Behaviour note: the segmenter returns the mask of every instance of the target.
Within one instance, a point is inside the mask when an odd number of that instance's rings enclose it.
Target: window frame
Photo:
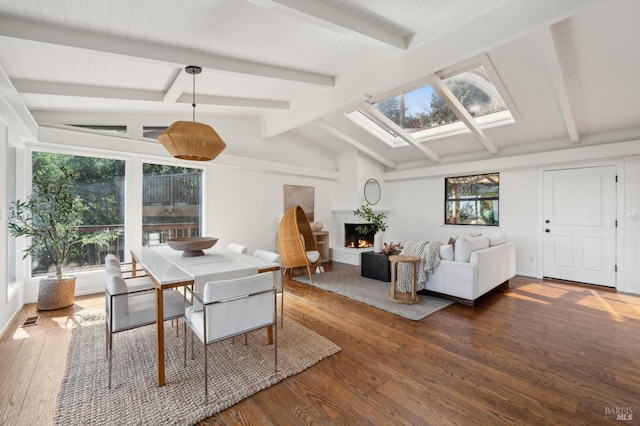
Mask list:
[[[445,177],[444,182],[444,210],[443,215],[444,221],[444,225],[463,226],[493,226],[500,227],[500,172],[492,172],[487,173]],[[492,203],[497,202],[497,207],[492,210],[498,214],[494,214],[493,223],[485,223],[481,218],[479,222],[473,223],[468,223],[458,222],[457,218],[455,224],[447,220],[449,209],[449,203],[473,202],[479,205],[484,201],[491,201]],[[449,185],[449,180],[468,178],[477,178],[478,180],[492,176],[497,176],[497,196],[478,196],[474,198],[456,198],[450,197],[447,189]],[[495,218],[497,215],[497,221]]]

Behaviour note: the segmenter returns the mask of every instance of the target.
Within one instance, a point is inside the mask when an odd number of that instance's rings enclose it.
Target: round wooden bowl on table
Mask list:
[[[173,238],[166,241],[168,245],[175,250],[179,251],[183,251],[182,256],[187,257],[201,256],[205,254],[203,250],[213,247],[217,242],[219,238],[211,237],[187,237],[183,238]]]

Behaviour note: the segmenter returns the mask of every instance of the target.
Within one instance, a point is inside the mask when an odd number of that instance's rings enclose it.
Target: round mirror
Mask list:
[[[371,178],[365,183],[364,190],[364,197],[368,204],[373,205],[377,204],[379,202],[381,195],[381,188],[379,182],[375,179]]]

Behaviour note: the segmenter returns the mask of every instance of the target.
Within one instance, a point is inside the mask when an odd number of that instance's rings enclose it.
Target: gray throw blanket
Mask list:
[[[399,254],[418,257],[420,261],[417,266],[416,289],[420,290],[424,289],[428,277],[428,273],[432,273],[435,268],[439,265],[440,259],[439,251],[440,251],[441,242],[437,241],[425,241],[417,242],[409,241],[405,243],[403,250]],[[396,287],[397,291],[406,292],[410,292],[411,288],[412,270],[411,264],[399,262],[397,269],[397,278]]]

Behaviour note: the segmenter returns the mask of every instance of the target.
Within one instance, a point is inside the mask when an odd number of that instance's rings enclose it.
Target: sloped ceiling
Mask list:
[[[1,94],[13,105],[3,110],[5,121],[22,120],[29,114],[40,124],[114,124],[133,115],[156,125],[191,114],[192,78],[183,71],[186,65],[200,65],[204,70],[197,78],[197,112],[200,122],[210,117],[245,116],[259,119],[263,141],[290,131],[333,153],[356,149],[385,166],[388,170],[428,166],[433,164],[606,142],[640,136],[640,48],[640,2],[632,0],[395,0],[214,0],[210,1],[124,0],[0,0],[0,81]],[[479,60],[492,64],[511,104],[515,123],[474,132],[467,129],[459,134],[397,148],[390,147],[344,117],[357,108],[367,99],[381,99],[430,80],[440,70]],[[29,134],[29,125],[16,126]]]

